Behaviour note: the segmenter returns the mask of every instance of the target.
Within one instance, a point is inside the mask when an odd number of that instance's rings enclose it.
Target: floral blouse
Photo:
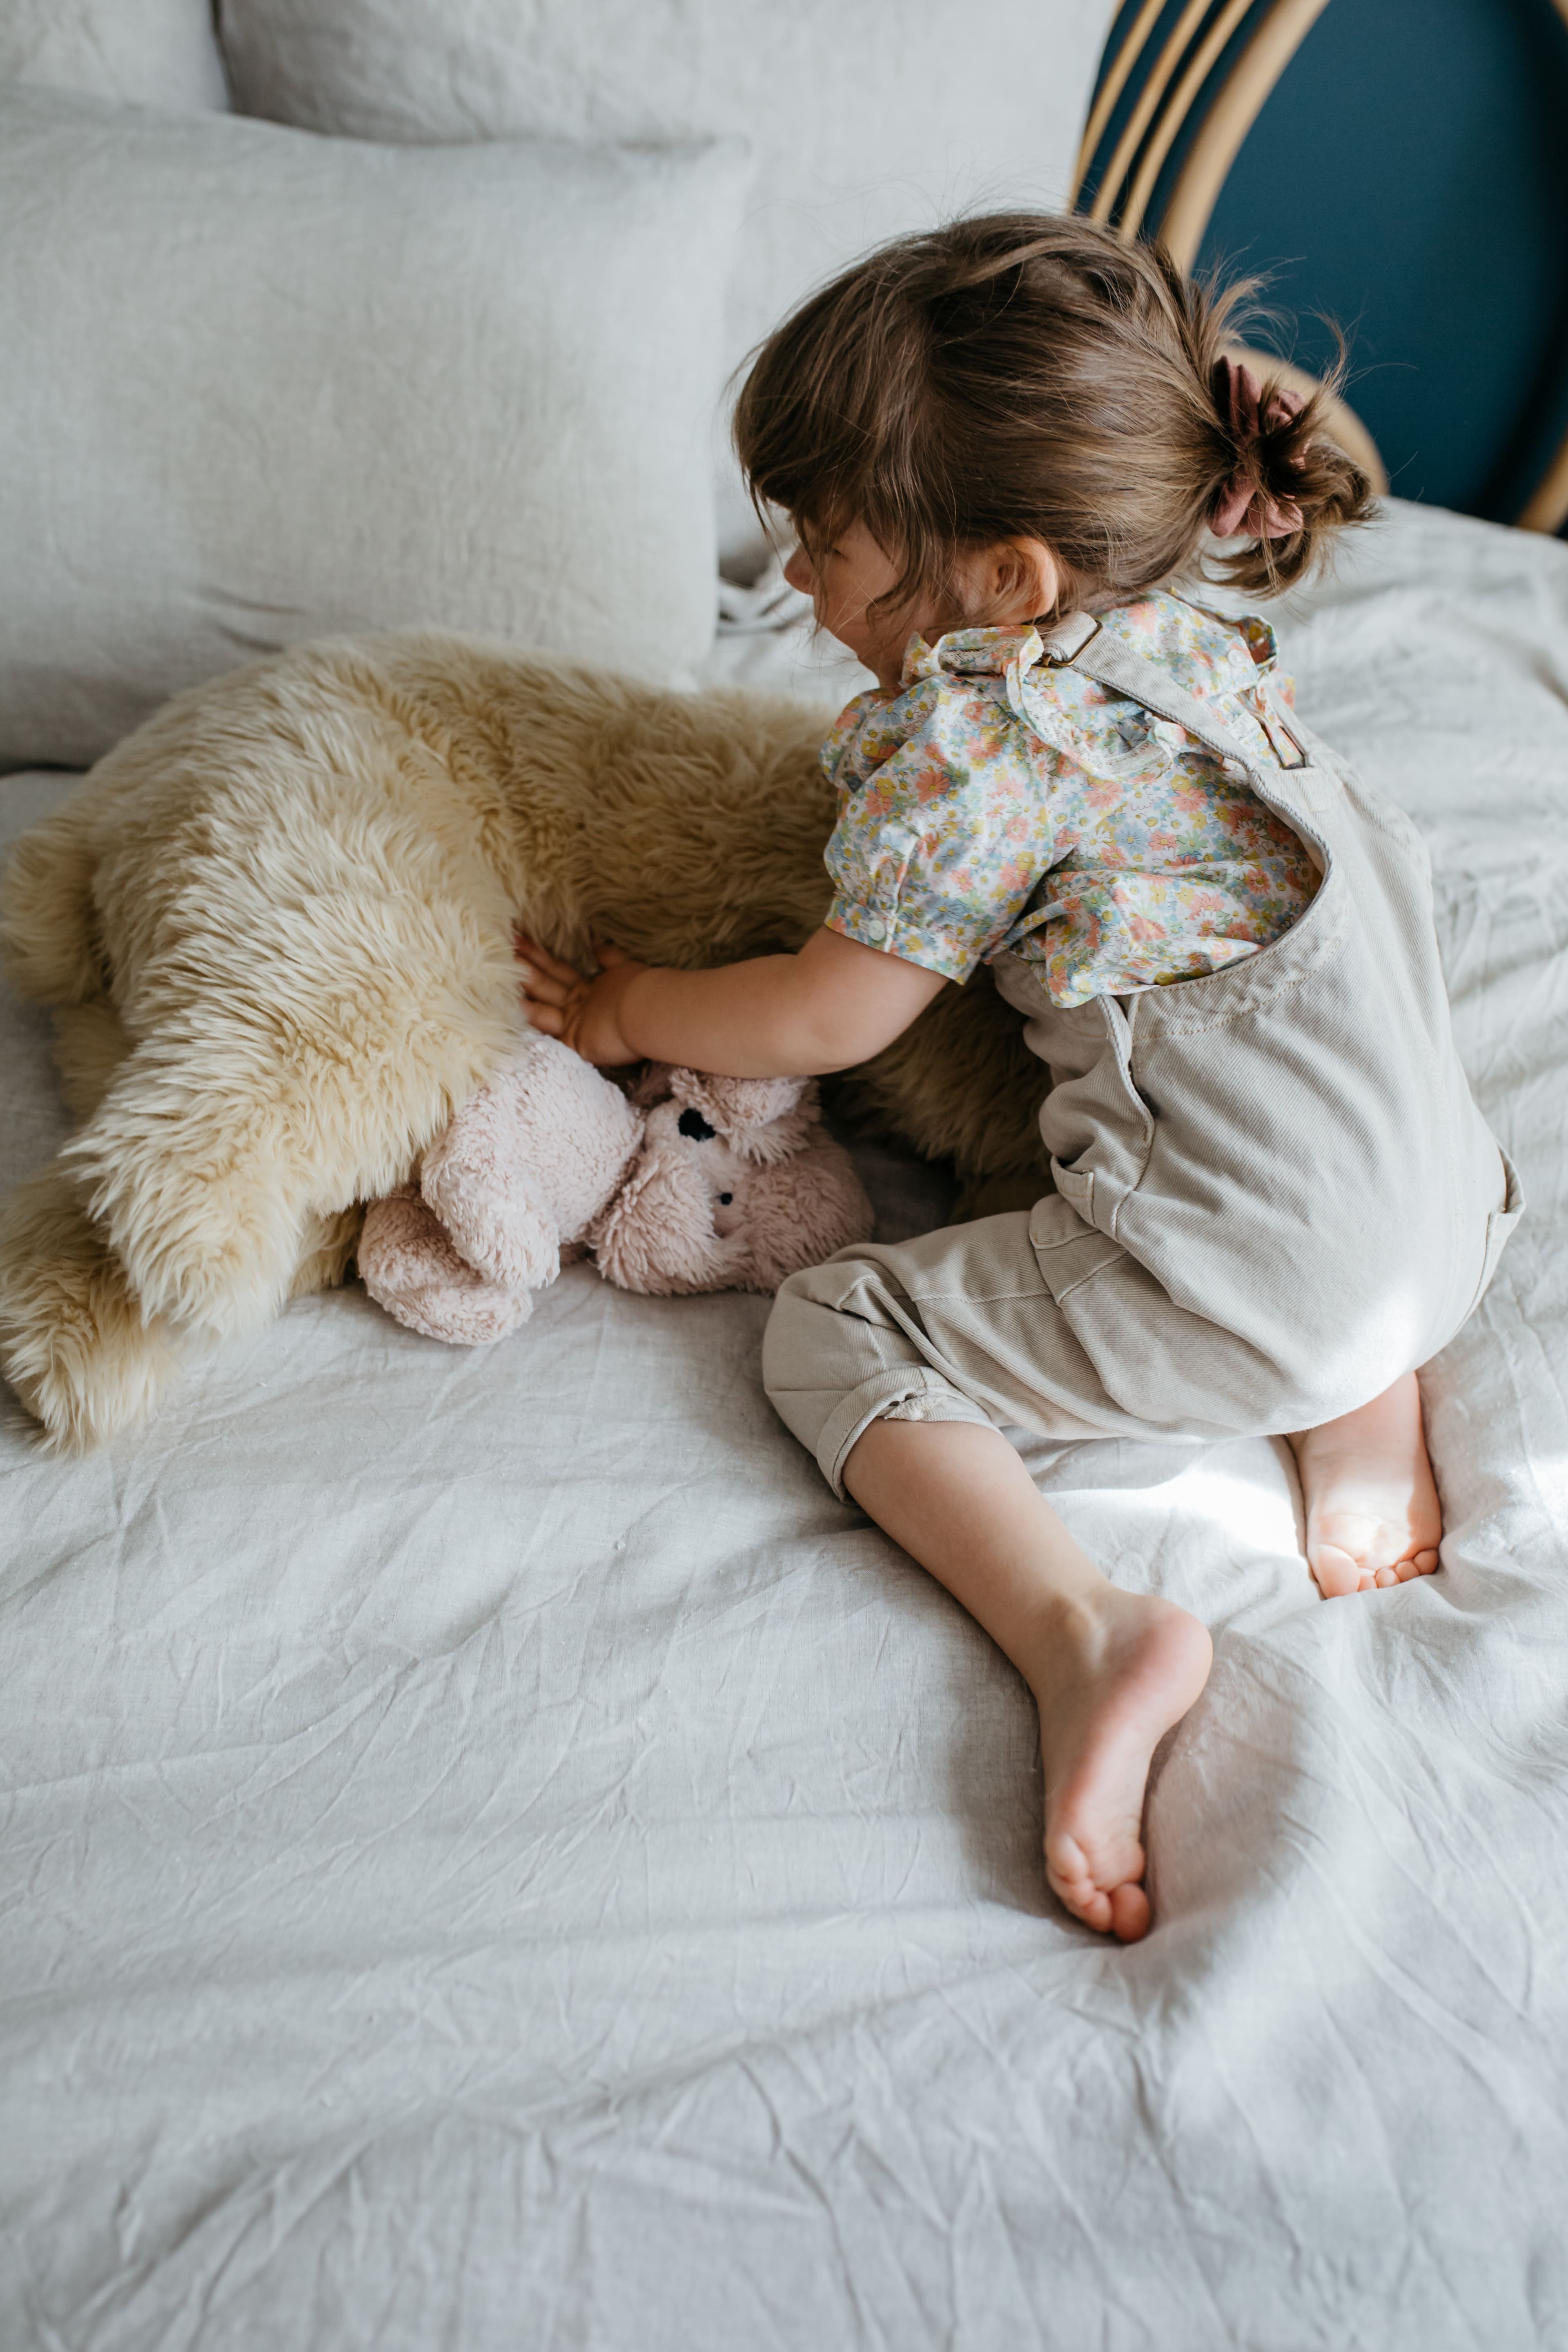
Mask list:
[[[1296,920],[1316,891],[1319,875],[1300,838],[1191,734],[1069,667],[1047,665],[1038,635],[1030,627],[956,631],[931,644],[911,637],[898,694],[863,693],[839,716],[820,756],[838,792],[839,815],[826,857],[837,889],[828,925],[850,938],[957,981],[1006,949],[1038,965],[1050,997],[1063,1007],[1209,971],[1256,951]],[[1195,698],[1213,703],[1220,726],[1270,761],[1288,751],[1260,685],[1276,662],[1274,634],[1261,620],[1226,621],[1166,593],[1098,616]]]

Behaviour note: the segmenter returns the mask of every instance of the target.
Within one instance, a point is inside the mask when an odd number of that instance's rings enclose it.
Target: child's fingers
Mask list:
[[[531,1006],[537,1003],[562,1007],[582,993],[587,984],[581,974],[571,966],[549,955],[530,942],[520,942],[517,956],[521,984],[525,1003]]]
[[[581,982],[583,975],[576,967],[544,950],[538,942],[521,933],[514,933],[514,957],[533,974],[563,985]]]
[[[584,983],[574,973],[563,981],[540,972],[532,966],[523,965],[521,984],[524,1001],[528,1005],[542,1004],[556,1007],[563,1006],[576,994],[581,992]]]
[[[563,1010],[554,1005],[529,998],[524,1001],[531,1027],[542,1034],[554,1037],[562,1037],[566,1026],[566,1015]]]

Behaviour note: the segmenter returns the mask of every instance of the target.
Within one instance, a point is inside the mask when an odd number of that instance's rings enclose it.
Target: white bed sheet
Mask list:
[[[468,1355],[413,1339],[353,1290],[293,1307],[277,1329],[216,1355],[145,1434],[69,1467],[40,1458],[14,1404],[0,1427],[1,2189],[0,2342],[11,2352],[381,2347],[675,2352],[1051,2346],[1062,2352],[1434,2352],[1568,2345],[1565,2264],[1568,1373],[1563,1129],[1568,1030],[1568,551],[1453,518],[1400,507],[1285,631],[1309,715],[1415,813],[1433,842],[1459,1037],[1481,1100],[1522,1170],[1532,1206],[1482,1310],[1426,1380],[1448,1531],[1442,1575],[1375,1597],[1321,1604],[1306,1573],[1283,1447],[1033,1449],[1039,1473],[1111,1575],[1197,1608],[1217,1635],[1214,1681],[1161,1759],[1149,1811],[1159,1925],[1142,1947],[1117,1950],[1067,1920],[1043,1891],[1031,1708],[1021,1683],[944,1595],[827,1490],[771,1416],[756,1379],[763,1301],[631,1299],[574,1268],[512,1341]],[[0,1029],[0,1177],[21,1175],[62,1132],[40,1018],[8,1004]],[[936,1177],[887,1160],[873,1171],[889,1231],[941,1217]],[[9,832],[51,803],[60,779],[0,784]],[[750,641],[715,667],[795,663]]]

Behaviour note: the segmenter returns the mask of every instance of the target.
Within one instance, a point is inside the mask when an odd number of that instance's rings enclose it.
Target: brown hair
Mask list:
[[[1215,372],[1250,284],[1222,291],[1190,281],[1157,246],[1127,244],[1083,217],[1015,213],[968,218],[886,245],[806,300],[759,349],[737,402],[734,441],[755,500],[783,507],[808,545],[858,520],[903,569],[884,604],[949,595],[954,553],[1026,534],[1042,540],[1068,572],[1073,601],[1093,606],[1130,600],[1194,569],[1218,495],[1237,473],[1268,499],[1296,500],[1303,523],[1292,535],[1213,561],[1213,573],[1246,590],[1278,590],[1303,577],[1321,558],[1335,530],[1367,514],[1371,486],[1322,429],[1345,362],[1296,415],[1238,443]]]

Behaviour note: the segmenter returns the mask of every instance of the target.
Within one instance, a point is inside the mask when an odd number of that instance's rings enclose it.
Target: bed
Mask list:
[[[1038,2345],[1067,2352],[1425,2352],[1568,2345],[1568,1640],[1562,1599],[1568,1511],[1568,1196],[1563,1144],[1568,1035],[1568,551],[1552,540],[1392,499],[1330,581],[1275,615],[1310,722],[1407,808],[1431,844],[1457,1033],[1479,1100],[1521,1171],[1531,1210],[1480,1311],[1424,1381],[1447,1529],[1441,1575],[1352,1601],[1321,1603],[1308,1574],[1288,1449],[1261,1439],[1205,1450],[1021,1444],[1078,1535],[1121,1583],[1181,1599],[1215,1630],[1214,1679],[1157,1759],[1149,1811],[1156,1931],[1118,1949],[1068,1920],[1044,1892],[1032,1709],[1024,1685],[941,1590],[827,1489],[770,1413],[756,1372],[764,1300],[633,1298],[573,1266],[515,1340],[469,1354],[416,1339],[353,1287],[295,1305],[272,1330],[213,1353],[144,1433],[68,1465],[47,1458],[9,1398],[0,1420],[0,1772],[4,1773],[0,2343],[18,2352],[349,2352],[349,2347],[643,2352]],[[0,1004],[0,1186],[26,1174],[66,1133],[43,1015]],[[700,673],[831,702],[854,687],[795,625],[721,636]],[[863,1149],[883,1235],[939,1223],[951,1203],[941,1170]],[[33,769],[0,779],[6,843],[69,790],[68,772]]]
[[[66,1469],[39,1456],[15,1407],[1,1433],[6,1890],[4,2341],[18,2347],[507,2346],[971,2345],[1526,2347],[1565,2340],[1562,2188],[1568,2176],[1563,1539],[1568,1506],[1563,1081],[1568,1023],[1568,554],[1554,543],[1394,503],[1335,583],[1283,621],[1304,709],[1412,810],[1432,844],[1462,1050],[1486,1111],[1522,1170],[1531,1210],[1479,1315],[1426,1378],[1448,1532],[1442,1575],[1352,1605],[1315,1599],[1285,1447],[1033,1449],[1039,1475],[1119,1580],[1180,1597],[1215,1630],[1214,1681],[1160,1761],[1150,1808],[1158,1932],[1115,1951],[1045,1898],[1028,1694],[958,1608],[822,1484],[770,1414],[755,1370],[763,1301],[635,1299],[571,1268],[518,1342],[469,1355],[416,1340],[352,1289],[298,1306],[266,1337],[216,1355],[142,1438]],[[12,1003],[4,1014],[5,1178],[22,1175],[62,1129],[42,1021]],[[888,1234],[942,1217],[938,1174],[872,1154],[862,1160]],[[48,807],[64,781],[37,774],[6,787],[9,828]],[[807,650],[784,637],[774,661],[813,684]]]

